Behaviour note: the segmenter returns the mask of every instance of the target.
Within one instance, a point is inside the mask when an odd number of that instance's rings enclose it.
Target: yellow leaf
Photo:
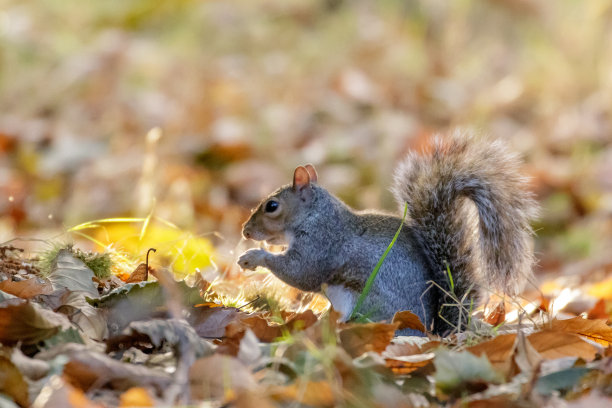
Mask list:
[[[96,239],[105,245],[113,244],[122,248],[129,253],[136,254],[140,253],[144,255],[147,249],[156,247],[157,251],[153,258],[153,263],[165,262],[171,264],[175,275],[180,278],[192,273],[197,268],[205,268],[211,266],[214,250],[212,243],[207,239],[195,236],[185,231],[155,222],[151,222],[142,236],[142,225],[137,223],[133,224],[121,222],[122,223],[112,223],[96,229]]]

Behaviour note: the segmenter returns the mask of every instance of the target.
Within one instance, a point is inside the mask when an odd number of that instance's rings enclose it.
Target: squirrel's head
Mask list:
[[[288,234],[291,230],[291,226],[298,224],[300,219],[306,215],[305,211],[315,196],[313,183],[317,181],[317,174],[314,166],[308,164],[296,167],[293,177],[293,183],[280,188],[262,201],[257,208],[253,210],[251,216],[243,226],[242,235],[247,239],[253,239],[257,241],[265,241],[269,244],[286,244],[292,238]]]

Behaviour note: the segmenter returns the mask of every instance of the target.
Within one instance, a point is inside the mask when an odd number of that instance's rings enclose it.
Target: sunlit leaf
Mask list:
[[[156,247],[157,251],[157,259],[169,263],[177,276],[185,276],[194,272],[197,267],[201,269],[211,266],[214,249],[210,241],[204,238],[198,237],[177,228],[170,227],[157,222],[153,222],[148,225],[141,238],[142,229],[141,225],[126,223],[118,223],[105,225],[98,234],[97,239],[103,241],[105,245],[112,244],[119,246],[129,253],[137,254],[142,253],[148,248]]]
[[[590,339],[606,347],[612,344],[612,329],[607,325],[605,320],[590,320],[577,317],[572,319],[562,320],[558,320],[556,319],[551,322],[551,328],[557,330],[575,333]]]

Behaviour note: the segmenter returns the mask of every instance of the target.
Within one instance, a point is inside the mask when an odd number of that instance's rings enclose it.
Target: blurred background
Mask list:
[[[146,1],[0,0],[0,243],[16,237],[48,241],[78,224],[106,218],[155,216],[156,225],[172,225],[208,242],[219,263],[232,264],[240,237],[240,225],[264,194],[289,181],[295,166],[309,161],[317,166],[320,182],[354,207],[396,210],[388,189],[394,165],[410,148],[417,148],[433,134],[464,126],[507,140],[526,159],[525,172],[532,177],[532,187],[543,207],[536,229],[539,271],[601,278],[612,273],[612,3],[607,0],[491,0],[353,1],[331,0]],[[106,230],[96,236],[99,243],[115,242],[141,230],[139,225]]]

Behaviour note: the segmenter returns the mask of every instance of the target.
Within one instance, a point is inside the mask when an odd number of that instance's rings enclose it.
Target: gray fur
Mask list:
[[[441,308],[443,303],[451,301],[438,286],[445,291],[450,291],[445,265],[448,261],[455,285],[455,294],[460,298],[464,295],[477,297],[479,292],[490,289],[512,295],[517,292],[530,272],[533,259],[530,244],[531,230],[529,222],[535,214],[535,203],[524,187],[525,182],[518,172],[519,160],[498,141],[487,142],[465,134],[457,133],[446,140],[436,139],[430,152],[422,154],[410,153],[396,171],[393,191],[402,211],[408,202],[408,219],[395,245],[389,253],[360,312],[375,320],[390,319],[396,311],[410,310],[417,314],[426,326],[437,333],[446,332],[457,324],[457,307]],[[288,243],[288,250],[281,254],[272,254],[260,249],[248,250],[237,262],[244,268],[266,267],[286,283],[305,291],[320,291],[323,284],[342,285],[358,295],[379,259],[389,244],[401,222],[400,217],[371,211],[356,212],[318,185],[310,182],[305,188],[297,189],[291,185],[284,186],[265,199],[244,225],[243,234],[248,238]],[[272,198],[282,204],[278,214],[264,214],[265,203]],[[468,203],[475,205],[475,212]]]

